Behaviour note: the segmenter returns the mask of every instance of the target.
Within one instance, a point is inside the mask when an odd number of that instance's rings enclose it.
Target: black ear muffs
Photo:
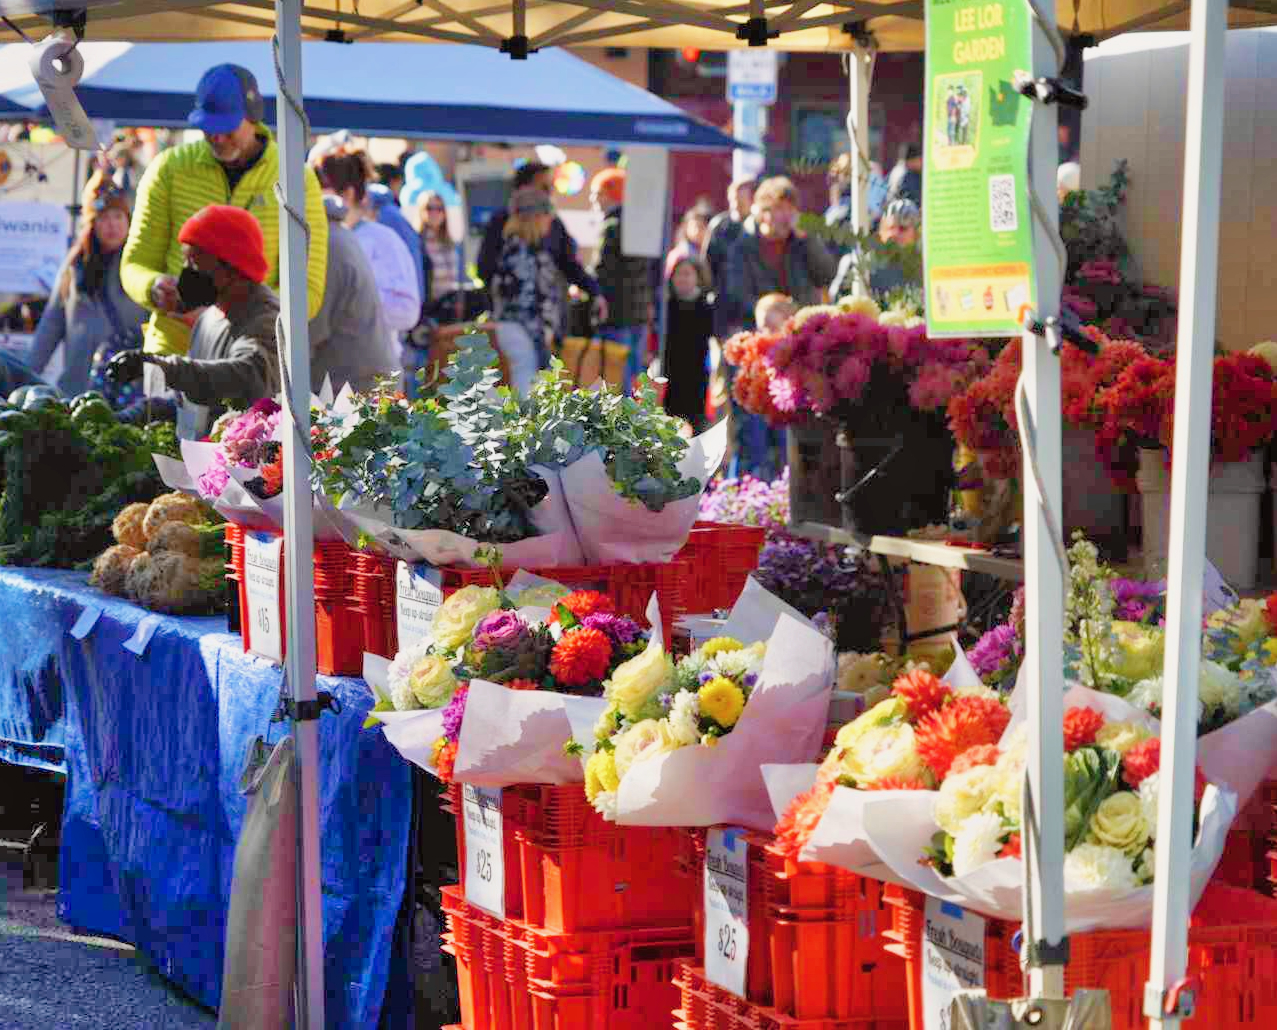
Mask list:
[[[239,80],[244,95],[246,119],[254,123],[264,122],[264,101],[256,80],[253,74],[245,68],[238,66],[233,66],[234,72]]]

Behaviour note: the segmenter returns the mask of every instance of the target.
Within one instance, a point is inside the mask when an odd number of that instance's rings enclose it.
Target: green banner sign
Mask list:
[[[1015,336],[1021,331],[1017,316],[1022,304],[1034,304],[1033,239],[1027,167],[1032,102],[1014,90],[1015,71],[1032,69],[1032,25],[1024,0],[926,0],[926,92],[923,183],[924,215],[923,245],[928,332],[933,336]]]

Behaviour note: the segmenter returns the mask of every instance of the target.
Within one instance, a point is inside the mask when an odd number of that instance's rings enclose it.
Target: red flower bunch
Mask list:
[[[564,634],[551,651],[549,666],[550,674],[562,684],[570,688],[579,688],[601,680],[608,674],[613,654],[613,646],[609,637],[600,630],[582,627]]]
[[[1273,633],[1277,634],[1277,593],[1269,595],[1265,603],[1265,613],[1270,627]]]
[[[955,775],[980,766],[990,766],[995,765],[1001,755],[997,746],[993,744],[984,744],[971,747],[961,753],[951,764],[948,771],[948,775]]]
[[[594,614],[615,614],[615,602],[605,594],[591,590],[573,591],[556,601],[549,622],[554,623],[559,622],[558,607],[563,606],[579,621],[583,621],[587,617]]]
[[[1161,437],[1164,422],[1168,421],[1174,394],[1174,365],[1169,361],[1146,355],[1128,363],[1110,384],[1099,391],[1094,406],[1102,420],[1096,435],[1096,451],[1115,482],[1124,487],[1132,487],[1131,460],[1134,448],[1156,445]]]
[[[771,400],[769,389],[771,374],[763,359],[776,341],[777,337],[764,333],[742,332],[728,340],[724,347],[724,359],[737,369],[733,379],[733,396],[746,410],[760,415],[769,421],[778,424],[784,422],[784,416],[775,407]]]
[[[1064,714],[1063,723],[1064,747],[1067,752],[1071,752],[1094,743],[1097,735],[1104,724],[1104,716],[1099,712],[1083,707],[1069,708]]]
[[[811,836],[827,809],[837,784],[837,777],[832,776],[819,777],[811,789],[800,794],[792,800],[775,827],[775,839],[773,847],[787,858],[796,859]]]
[[[457,741],[448,741],[439,751],[436,761],[436,771],[441,782],[446,784],[453,782],[455,763],[459,745]]]
[[[905,702],[908,708],[910,721],[916,722],[942,706],[954,697],[949,686],[929,671],[922,669],[916,669],[899,677],[893,682],[892,693]]]
[[[1010,720],[1010,711],[1000,702],[992,698],[966,696],[958,698],[924,718],[913,728],[918,755],[933,771],[939,780],[944,780],[956,758],[970,748],[980,745],[996,745]]]
[[[1237,353],[1218,357],[1214,360],[1212,398],[1212,457],[1223,462],[1243,461],[1271,440],[1277,427],[1277,386],[1272,369],[1265,360],[1256,355]],[[1172,439],[1173,410],[1165,425],[1164,443],[1169,447]]]
[[[1155,737],[1140,742],[1128,750],[1122,759],[1122,777],[1128,786],[1135,790],[1149,776],[1160,771],[1160,739]],[[1201,768],[1197,767],[1195,771],[1194,794],[1195,803],[1201,801],[1207,782]]]

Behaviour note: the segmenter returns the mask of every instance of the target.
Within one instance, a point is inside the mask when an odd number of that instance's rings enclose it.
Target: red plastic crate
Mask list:
[[[703,969],[684,962],[679,973],[680,1008],[675,1012],[675,1029],[680,1030],[903,1030],[907,1023],[900,1021],[858,1018],[840,1019],[798,1019],[775,1010],[740,998],[707,981]]]
[[[443,905],[448,924],[444,948],[456,957],[464,1030],[638,1030],[667,1026],[678,997],[674,979],[677,963],[689,955],[692,943],[685,927],[637,931],[607,931],[584,934],[554,934],[514,920],[499,921],[466,904],[455,886],[443,889]]]
[[[764,528],[698,521],[693,526],[687,542],[677,555],[677,559],[688,562],[689,572],[685,601],[690,612],[699,614],[732,607],[743,589],[748,575],[757,568],[761,549],[767,536]]]
[[[1212,883],[1199,905],[1190,928],[1188,975],[1201,980],[1193,1026],[1199,1030],[1230,1030],[1277,1025],[1277,902],[1251,891]],[[1150,940],[1147,929],[1079,933],[1070,936],[1070,960],[1065,973],[1065,989],[1070,994],[1082,988],[1105,989],[1110,995],[1113,1030],[1138,1030],[1146,1024],[1142,1012],[1144,985],[1148,977]],[[885,935],[895,943],[889,947],[905,958],[909,973],[910,1030],[923,1030],[921,995],[921,947],[925,899],[920,893],[888,887],[893,913],[893,929]],[[990,918],[986,924],[986,990],[991,998],[1008,999],[1023,994],[1023,979],[1013,941],[1017,925]],[[1221,908],[1233,922],[1215,926],[1215,916]]]
[[[356,676],[362,673],[363,640],[359,625],[349,610],[351,550],[342,541],[315,541],[313,552],[317,671],[323,675]],[[236,535],[228,527],[227,534],[232,543],[232,571],[227,575],[237,583],[241,613],[249,612],[244,571],[243,529],[237,527]],[[285,654],[287,641],[285,606],[283,600],[284,575],[280,574],[281,598],[280,605],[281,637]],[[241,629],[244,651],[251,651],[251,619],[241,618]]]
[[[1268,780],[1261,783],[1250,800],[1239,812],[1229,829],[1222,857],[1211,880],[1225,885],[1269,892],[1269,873],[1268,852],[1277,828],[1274,806],[1277,802],[1277,780]]]
[[[788,1019],[877,1019],[904,1023],[907,1018],[904,963],[884,948],[879,934],[889,920],[880,884],[830,865],[792,861],[774,848],[769,835],[747,834],[750,954],[746,982],[746,1001],[771,1007]],[[704,831],[693,831],[694,879],[700,889],[704,866]],[[698,897],[697,960],[703,963],[703,902]]]
[[[387,658],[393,658],[398,650],[396,615],[396,591],[395,582],[397,559],[379,552],[357,551],[352,554],[350,611],[360,621],[364,651]]]

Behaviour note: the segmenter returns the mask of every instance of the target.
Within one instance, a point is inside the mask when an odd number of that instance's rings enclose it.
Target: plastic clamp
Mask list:
[[[1014,75],[1014,87],[1020,94],[1047,104],[1056,104],[1084,111],[1090,104],[1087,96],[1061,79],[1053,77],[1034,78],[1026,72],[1020,71]]]
[[[1172,1018],[1185,1019],[1192,1018],[1195,1012],[1197,997],[1201,994],[1202,986],[1200,979],[1193,975],[1176,981],[1169,989],[1163,989],[1154,983],[1145,983],[1143,1014],[1149,1018]]]
[[[1071,314],[1063,312],[1058,316],[1053,316],[1044,320],[1038,318],[1026,303],[1020,307],[1018,319],[1025,330],[1036,336],[1045,337],[1049,328],[1057,331],[1062,341],[1066,341],[1092,355],[1099,355],[1100,346],[1083,332],[1081,324],[1075,320]],[[1053,353],[1058,354],[1058,348],[1053,348]]]
[[[334,714],[341,714],[342,708],[340,700],[327,691],[318,691],[314,700],[300,701],[290,697],[281,698],[276,720],[281,722],[285,718],[295,723],[318,720],[324,711],[330,711]]]
[[[529,54],[538,50],[529,48],[529,37],[525,35],[516,35],[507,38],[500,43],[499,49],[501,53],[508,54],[512,60],[526,60]]]
[[[868,29],[866,20],[844,23],[840,30],[845,34],[851,36],[855,44],[863,50],[871,49],[874,44],[874,38]]]
[[[81,8],[77,9],[56,9],[51,12],[51,22],[55,28],[70,28],[74,33],[77,39],[83,41],[87,24],[87,8]]]
[[[353,43],[353,39],[350,38],[345,30],[338,28],[334,28],[326,31],[324,37],[324,42],[349,44]]]
[[[1036,967],[1068,964],[1070,955],[1069,937],[1065,936],[1058,943],[1053,945],[1044,940],[1029,943],[1026,950],[1022,930],[1018,930],[1012,937],[1012,949],[1021,955],[1022,965]]]
[[[779,30],[769,30],[767,17],[753,17],[738,26],[736,33],[736,39],[747,42],[750,47],[766,46],[769,39],[779,38]]]

